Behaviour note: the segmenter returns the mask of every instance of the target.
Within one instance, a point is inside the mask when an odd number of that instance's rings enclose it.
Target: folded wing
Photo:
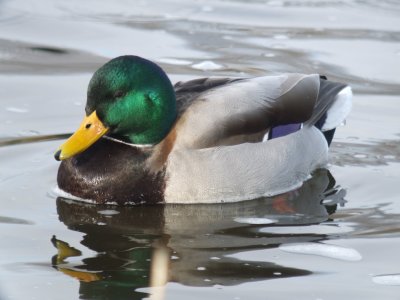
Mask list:
[[[328,81],[315,74],[311,75],[297,74],[285,74],[278,76],[268,76],[249,79],[211,79],[207,78],[178,83],[175,87],[177,97],[180,119],[176,127],[179,139],[175,140],[176,146],[188,148],[206,148],[215,146],[239,144],[246,142],[260,142],[272,126],[296,123],[303,123],[307,125],[313,125],[322,120],[321,122],[330,121],[323,129],[328,130],[333,126],[337,126],[338,120],[343,120],[349,109],[343,109],[343,97],[337,96],[346,88],[344,84]],[[328,113],[334,108],[335,113]],[[338,101],[340,105],[335,105]]]

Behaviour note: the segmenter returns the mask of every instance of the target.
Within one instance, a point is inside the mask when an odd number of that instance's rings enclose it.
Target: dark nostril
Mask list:
[[[61,150],[59,150],[54,154],[54,158],[58,161],[60,161],[60,158]]]
[[[92,124],[91,123],[87,123],[89,124],[86,124],[85,128],[88,129],[90,128]]]

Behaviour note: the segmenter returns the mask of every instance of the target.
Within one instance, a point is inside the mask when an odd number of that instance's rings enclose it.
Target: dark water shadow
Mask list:
[[[12,217],[0,216],[0,224],[13,224],[26,225],[30,225],[35,224],[32,222],[24,219],[16,218]]]
[[[260,229],[272,226],[305,226],[329,221],[329,215],[336,211],[337,205],[344,203],[344,191],[336,188],[334,179],[328,170],[320,170],[299,189],[276,197],[230,204],[198,205],[168,205],[117,207],[86,204],[62,198],[57,198],[57,208],[60,220],[71,230],[85,233],[80,245],[71,245],[54,237],[52,241],[59,252],[52,258],[53,267],[66,274],[80,280],[80,294],[82,299],[140,299],[149,296],[134,289],[173,282],[191,286],[235,285],[254,281],[310,275],[312,271],[279,265],[271,261],[262,261],[246,260],[235,258],[235,254],[251,250],[276,248],[282,243],[306,242],[323,240],[328,237],[324,234],[313,233],[285,234],[260,232]],[[77,260],[81,253],[82,246],[95,251],[95,255]],[[153,282],[153,278],[165,278],[164,282]],[[75,257],[71,263],[69,257]]]
[[[65,133],[63,134],[43,135],[12,138],[0,138],[0,147],[1,147],[24,144],[31,143],[44,142],[54,140],[66,139],[72,135],[72,133]]]
[[[39,74],[51,75],[58,74],[69,74],[95,71],[99,66],[105,63],[107,59],[92,53],[83,50],[57,47],[47,44],[20,41],[4,38],[0,38],[0,52],[2,55],[2,62],[0,66],[0,74],[29,74],[35,76]],[[0,23],[3,24],[2,19],[0,13]]]

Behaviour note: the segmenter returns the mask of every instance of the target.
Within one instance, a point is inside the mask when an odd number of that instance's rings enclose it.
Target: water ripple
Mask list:
[[[61,134],[45,135],[33,136],[14,138],[0,138],[0,147],[4,147],[7,146],[24,144],[42,142],[54,140],[59,140],[68,138],[72,133],[67,133],[65,134]]]

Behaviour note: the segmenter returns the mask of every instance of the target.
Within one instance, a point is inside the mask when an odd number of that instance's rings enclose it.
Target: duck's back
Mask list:
[[[337,102],[341,102],[337,94],[346,87],[344,84],[328,82],[316,75],[288,74],[279,76],[272,76],[231,81],[223,78],[214,83],[205,81],[210,88],[206,89],[201,81],[187,83],[187,87],[196,87],[191,90],[185,87],[185,83],[177,85],[177,94],[182,102],[181,116],[174,129],[174,142],[166,163],[166,185],[165,196],[166,202],[186,203],[191,202],[225,202],[236,201],[281,193],[299,186],[313,170],[326,164],[328,146],[321,131],[324,122],[329,119],[329,111]],[[287,136],[267,140],[269,130],[274,127],[293,123],[301,124],[302,129]],[[349,112],[346,106],[341,116],[336,118],[337,123]],[[191,96],[185,98],[184,93]]]

